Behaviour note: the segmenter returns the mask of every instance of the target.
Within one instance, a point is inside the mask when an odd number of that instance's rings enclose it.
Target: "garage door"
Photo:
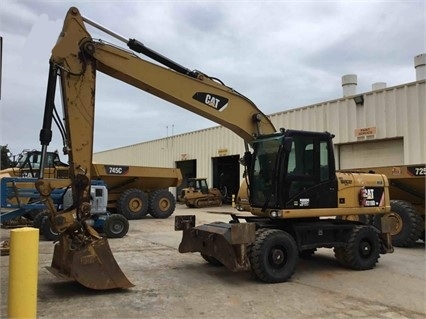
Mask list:
[[[340,169],[364,168],[368,167],[381,166],[400,165],[404,164],[404,159],[403,138],[399,139],[385,140],[381,141],[361,142],[350,144],[339,145],[340,157]]]

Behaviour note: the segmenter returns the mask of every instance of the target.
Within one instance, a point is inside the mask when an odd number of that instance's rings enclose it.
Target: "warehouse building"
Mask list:
[[[286,128],[315,131],[328,131],[334,134],[335,154],[338,169],[347,169],[380,166],[417,164],[426,162],[426,54],[420,54],[414,58],[416,81],[387,88],[385,82],[373,83],[371,92],[357,93],[357,76],[353,74],[343,75],[342,80],[343,94],[342,98],[272,114],[268,116],[276,128]],[[175,192],[186,186],[185,179],[189,177],[207,177],[210,186],[217,187],[225,185],[229,194],[236,194],[242,179],[243,168],[239,163],[239,158],[244,152],[244,144],[241,138],[225,127],[217,126],[209,128],[96,153],[94,155],[94,162],[106,162],[114,164],[180,168],[185,181]]]

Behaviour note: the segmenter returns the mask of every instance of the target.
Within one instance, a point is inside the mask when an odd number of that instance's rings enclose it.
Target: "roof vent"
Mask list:
[[[377,83],[373,83],[372,86],[372,91],[385,89],[387,85],[385,82],[375,82]]]
[[[356,94],[357,80],[357,75],[355,74],[348,74],[342,76],[342,81],[343,95],[344,97],[354,95]]]

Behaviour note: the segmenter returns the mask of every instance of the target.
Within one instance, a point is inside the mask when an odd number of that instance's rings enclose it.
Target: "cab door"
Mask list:
[[[288,155],[287,168],[284,180],[284,187],[285,207],[294,209],[319,208],[330,208],[337,207],[337,182],[334,165],[334,158],[331,141],[325,136],[307,135],[298,135],[293,137],[293,143],[291,151]]]

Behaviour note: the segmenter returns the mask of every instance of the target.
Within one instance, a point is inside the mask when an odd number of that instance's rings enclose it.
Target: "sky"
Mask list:
[[[76,6],[82,15],[127,38],[135,38],[150,48],[191,70],[197,70],[216,78],[249,98],[266,114],[270,114],[335,99],[342,97],[341,77],[346,74],[358,74],[357,93],[370,91],[373,83],[385,81],[388,87],[415,81],[414,56],[426,52],[426,1],[374,1],[267,1],[196,1],[124,1],[2,0],[0,8],[0,35],[3,39],[2,52],[0,115],[0,145],[6,145],[14,155],[25,149],[40,149],[39,134],[42,124],[50,53],[62,28],[63,20],[70,6]],[[217,124],[126,84],[98,73],[96,95],[94,153],[211,127]],[[62,139],[55,126],[49,150],[62,150]],[[98,38],[125,46],[107,35],[87,26],[93,38]],[[63,109],[58,98],[57,107]]]

